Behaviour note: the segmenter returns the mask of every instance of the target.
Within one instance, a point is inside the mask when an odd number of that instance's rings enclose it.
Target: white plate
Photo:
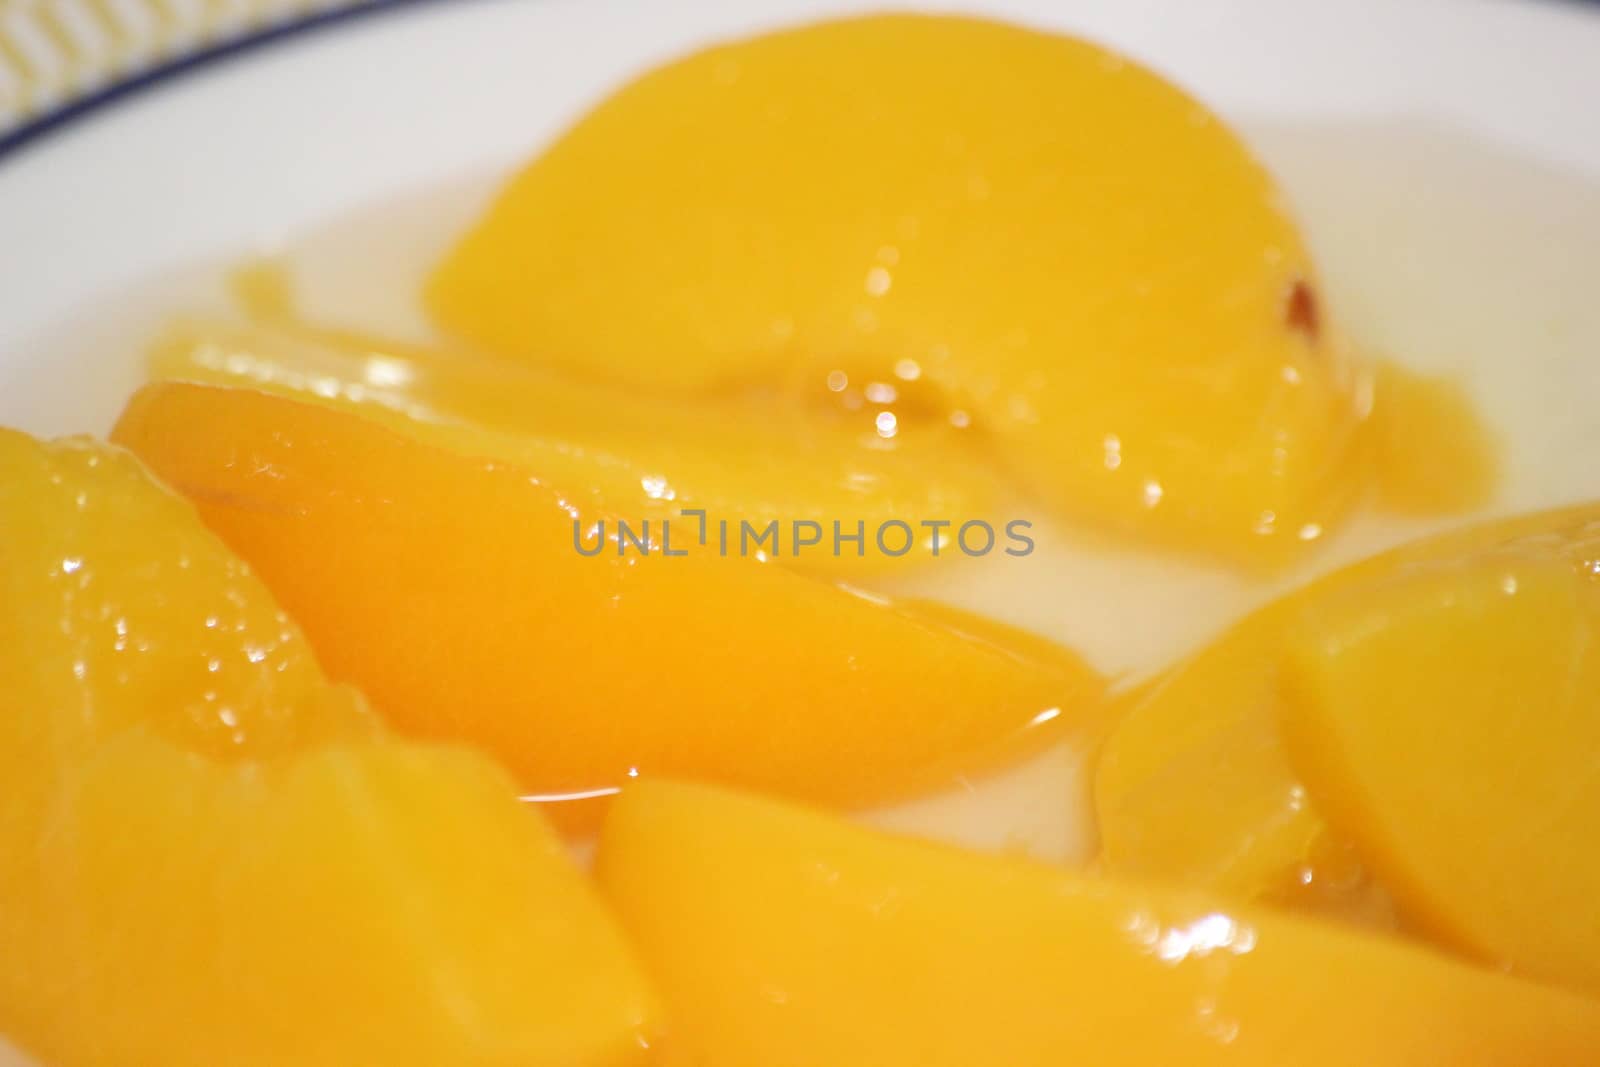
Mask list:
[[[368,204],[509,164],[555,133],[587,103],[647,64],[718,38],[831,13],[880,7],[848,0],[718,0],[682,5],[506,0],[455,0],[353,20],[167,80],[61,127],[0,160],[0,423],[44,431],[106,428],[82,365],[40,366],[64,328],[90,338],[107,295],[189,264],[268,247]],[[1534,331],[1568,331],[1549,358],[1567,368],[1541,386],[1509,390],[1500,410],[1518,427],[1549,420],[1556,428],[1520,461],[1508,506],[1600,492],[1600,475],[1570,464],[1540,482],[1542,459],[1553,454],[1600,455],[1600,423],[1581,405],[1600,402],[1600,372],[1574,366],[1600,339],[1600,319],[1589,298],[1568,298],[1572,271],[1592,271],[1587,288],[1600,284],[1594,251],[1600,244],[1600,58],[1600,18],[1583,8],[1543,2],[1256,0],[977,0],[917,6],[980,11],[1081,34],[1120,48],[1185,85],[1247,129],[1320,130],[1340,122],[1385,129],[1391,141],[1421,129],[1455,131],[1505,154],[1505,161],[1460,181],[1485,228],[1478,241],[1409,241],[1399,217],[1346,228],[1333,208],[1311,231],[1349,305],[1379,327],[1383,341],[1449,366],[1448,353],[1496,344],[1479,362],[1517,357],[1515,340]],[[1174,592],[1178,577],[1130,564],[1101,591],[1093,574],[1075,575],[1083,599],[1105,594],[1098,630],[1117,629],[1117,596],[1145,579]],[[1312,156],[1286,151],[1280,139],[1291,193],[1329,206],[1344,192],[1343,180],[1318,183]],[[1491,260],[1501,247],[1512,250],[1489,291],[1457,294],[1428,276]],[[1205,574],[1184,576],[1186,596],[1240,607],[1263,594]],[[1411,171],[1391,156],[1385,169],[1351,171],[1348,197],[1367,196],[1376,182],[1439,177],[1437,169]],[[1477,304],[1504,297],[1511,315],[1445,330],[1453,296]],[[1399,287],[1421,303],[1416,329],[1381,310]],[[1541,233],[1596,234],[1595,246],[1541,253]],[[1387,273],[1368,273],[1391,233],[1403,262]],[[1502,200],[1501,174],[1525,172],[1543,176],[1514,196]],[[127,366],[128,337],[102,336],[109,365]],[[1416,206],[1459,190],[1407,189]]]

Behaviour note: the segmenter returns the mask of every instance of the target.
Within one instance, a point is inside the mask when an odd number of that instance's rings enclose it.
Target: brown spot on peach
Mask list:
[[[1284,316],[1285,322],[1291,329],[1303,333],[1310,341],[1316,341],[1320,334],[1320,310],[1315,290],[1303,279],[1297,279],[1290,288],[1285,304]]]

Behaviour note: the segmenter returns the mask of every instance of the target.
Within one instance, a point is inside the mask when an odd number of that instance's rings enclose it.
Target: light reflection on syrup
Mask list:
[[[524,803],[541,805],[567,803],[606,798],[618,795],[621,791],[620,785],[586,790],[558,793],[522,794],[517,799]]]
[[[1220,912],[1209,913],[1189,923],[1180,925],[1167,924],[1149,913],[1141,911],[1132,914],[1126,921],[1125,928],[1133,942],[1163,962],[1175,965],[1194,959],[1202,959],[1221,953],[1239,956],[1247,954],[1256,947],[1257,937],[1254,928]]]

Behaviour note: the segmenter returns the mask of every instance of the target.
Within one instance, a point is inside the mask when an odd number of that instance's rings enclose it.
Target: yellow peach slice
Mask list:
[[[1074,514],[1147,538],[1256,563],[1294,553],[1332,523],[1367,479],[1361,429],[1371,389],[1321,303],[1315,268],[1272,180],[1224,123],[1183,92],[1127,59],[1081,41],[970,18],[896,15],[823,23],[711,48],[662,67],[613,94],[522,170],[429,281],[426,298],[442,326],[482,346],[607,381],[689,391],[760,382],[825,397],[834,388],[878,395],[899,426],[952,417],[990,434],[1027,482]]]
[[[50,797],[48,830],[31,843],[7,842],[34,867],[40,892],[34,897],[6,894],[0,931],[26,924],[26,935],[6,942],[0,1029],[56,1067],[143,1062],[181,1067],[384,1064],[420,1067],[524,1064],[617,1066],[645,1061],[644,1038],[657,1028],[652,998],[618,932],[547,825],[513,798],[510,779],[479,755],[400,743],[319,746],[291,759],[233,765],[208,762],[135,732],[119,736],[63,775]]]
[[[1318,604],[1288,662],[1284,711],[1290,754],[1317,804],[1390,888],[1406,916],[1446,941],[1517,971],[1600,992],[1600,858],[1593,845],[1600,818],[1600,537],[1600,516],[1481,552],[1415,564]]]
[[[1266,899],[1387,924],[1392,918],[1387,896],[1375,884],[1344,835],[1330,831],[1318,803],[1310,797],[1283,747],[1281,673],[1290,637],[1302,620],[1349,595],[1429,560],[1447,560],[1530,539],[1574,537],[1600,518],[1600,506],[1586,505],[1494,521],[1409,544],[1331,574],[1255,613],[1209,646],[1122,701],[1096,764],[1094,792],[1104,867],[1111,873],[1207,889],[1237,900]]]
[[[256,578],[199,521],[191,507],[155,484],[126,452],[80,440],[48,445],[0,430],[0,866],[0,1033],[54,1067],[155,1064],[171,1067],[309,1067],[549,1064],[614,1067],[643,1058],[641,1040],[657,1026],[655,1002],[614,925],[543,820],[516,802],[511,779],[479,755],[390,740],[353,691],[326,683],[304,640]]]
[[[1362,1067],[1588,1065],[1600,1058],[1600,1003],[1459,963],[1420,948],[1267,911],[1226,911],[1207,898],[1107,882],[1052,868],[879,834],[821,814],[706,786],[644,781],[626,791],[607,819],[598,859],[600,883],[657,981],[673,1019],[667,1044],[701,1067],[857,1067],[1095,1064],[1100,1067],[1182,1064],[1194,1067]]]
[[[255,388],[354,411],[439,447],[524,465],[552,484],[589,489],[617,513],[657,521],[687,508],[763,528],[776,520],[782,534],[768,555],[807,569],[861,568],[867,564],[928,561],[940,553],[955,554],[954,531],[970,519],[994,519],[994,476],[954,426],[875,426],[870,413],[781,402],[775,397],[737,396],[675,402],[573,381],[533,368],[354,333],[306,326],[279,315],[276,322],[246,324],[217,319],[174,321],[151,349],[153,378]],[[832,522],[868,529],[860,555],[852,544],[837,555],[832,549]],[[914,537],[908,543],[898,527],[880,542],[875,532],[890,522],[903,523]]]
[[[390,722],[416,735],[470,740],[494,752],[534,795],[553,797],[613,790],[638,774],[688,774],[854,807],[936,787],[1046,743],[1098,706],[1102,683],[1076,656],[1040,642],[1016,642],[984,623],[960,628],[769,564],[701,551],[673,557],[641,553],[622,538],[601,542],[598,556],[579,554],[591,525],[613,517],[584,497],[558,492],[524,468],[440,449],[346,412],[251,391],[169,383],[148,387],[133,398],[114,435],[195,502],[204,520],[259,572],[302,625],[332,676],[361,685]]]
[[[1421,375],[1392,362],[1381,362],[1375,368],[1375,398],[1371,432],[1378,461],[1374,469],[1378,501],[1385,510],[1400,514],[1446,514],[1466,512],[1490,503],[1499,480],[1499,452],[1493,431],[1477,417],[1472,399],[1460,383],[1445,377]]]
[[[1276,725],[1278,694],[1277,662],[1284,619],[1293,616],[1292,603],[1259,613],[1195,656],[1124,700],[1095,765],[1094,797],[1101,842],[1100,866],[1110,874],[1208,890],[1233,901],[1267,900],[1309,910],[1322,910],[1384,924],[1390,919],[1386,900],[1321,817],[1288,763]]]
[[[190,504],[154,486],[130,455],[84,438],[43,444],[15,431],[0,429],[0,702],[33,716],[79,708],[74,728],[57,736],[74,750],[137,724],[191,751],[222,759],[273,757],[317,741],[367,736],[377,727],[357,692],[327,684],[305,639],[245,564],[199,523]]]

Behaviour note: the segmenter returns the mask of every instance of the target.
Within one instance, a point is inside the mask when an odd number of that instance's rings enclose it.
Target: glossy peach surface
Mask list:
[[[1371,388],[1321,301],[1315,269],[1271,179],[1222,121],[1180,90],[1124,58],[1081,41],[967,18],[896,15],[823,23],[706,50],[653,71],[611,96],[523,169],[430,281],[428,301],[442,325],[479,345],[587,377],[690,393],[758,382],[812,396],[879,387],[899,425],[952,418],[994,437],[1007,460],[1040,495],[1090,522],[1256,564],[1295,553],[1332,523],[1368,478],[1361,432]]]
[[[1391,919],[1389,903],[1342,838],[1331,831],[1286,758],[1278,725],[1280,659],[1285,621],[1295,616],[1292,602],[1264,610],[1122,702],[1095,768],[1095,806],[1101,841],[1100,865],[1110,874],[1202,889],[1237,902],[1267,901],[1335,913],[1387,926]]]
[[[1282,670],[1297,634],[1328,611],[1362,611],[1368,590],[1379,590],[1366,622],[1379,642],[1384,621],[1381,590],[1410,572],[1482,556],[1488,568],[1523,544],[1555,551],[1577,543],[1600,517],[1600,506],[1583,505],[1488,522],[1413,543],[1336,572],[1264,608],[1127,700],[1099,755],[1095,779],[1095,801],[1105,868],[1114,873],[1204,888],[1241,900],[1266,899],[1381,922],[1388,922],[1387,877],[1375,879],[1347,833],[1329,830],[1320,798],[1310,793],[1284,746]],[[1448,669],[1451,677],[1494,693],[1493,682],[1477,675],[1484,656],[1465,656]],[[1450,701],[1418,698],[1417,715],[1447,718],[1457,714]],[[1565,627],[1571,616],[1557,612],[1548,625]],[[1419,782],[1427,754],[1416,752]],[[1371,679],[1375,687],[1404,680]],[[1529,720],[1529,735],[1546,729]]]
[[[876,1067],[1059,1064],[1302,1067],[1588,1065],[1600,1058],[1600,1003],[1471,967],[1420,948],[1264,910],[1234,910],[1207,897],[1140,887],[880,834],[798,807],[703,786],[644,781],[626,791],[608,816],[597,864],[601,884],[662,990],[674,1021],[667,1043],[703,1067],[815,1065]]]
[[[0,837],[0,1031],[54,1067],[272,1065],[622,1065],[642,1058],[641,1039],[657,1026],[655,1002],[616,929],[541,817],[516,803],[511,779],[479,754],[390,740],[352,691],[326,683],[301,636],[259,582],[200,524],[191,507],[154,483],[124,451],[78,440],[49,444],[0,430],[0,777],[6,783]]]
[[[460,351],[402,344],[370,335],[308,326],[286,309],[253,322],[216,318],[179,320],[169,325],[151,351],[152,378],[254,388],[353,411],[442,448],[523,465],[553,484],[588,488],[615,513],[656,523],[694,507],[715,520],[780,525],[781,539],[770,555],[807,570],[858,572],[900,562],[920,564],[936,559],[931,540],[941,530],[940,554],[957,554],[956,530],[969,519],[1003,522],[996,476],[976,435],[947,425],[875,426],[873,412],[830,403],[798,404],[771,394],[732,395],[694,400],[653,397],[576,381],[545,371]],[[833,522],[853,531],[862,522],[868,532],[861,548],[832,552]],[[907,524],[910,540],[896,530],[880,544],[875,532],[891,520]],[[811,524],[795,537],[796,522]]]
[[[1591,511],[1503,543],[1417,563],[1324,601],[1307,618],[1289,657],[1284,712],[1290,754],[1320,809],[1356,845],[1411,919],[1448,943],[1522,973],[1600,992],[1600,857],[1593,846],[1600,813],[1600,516]]]
[[[932,788],[1042,745],[1099,707],[1101,680],[1064,649],[1045,655],[970,616],[965,631],[769,564],[697,551],[671,558],[612,544],[592,559],[574,550],[573,533],[606,514],[584,496],[564,493],[523,468],[435,448],[355,415],[259,393],[188,385],[156,385],[137,393],[113,435],[196,503],[203,519],[253,566],[298,620],[333,677],[359,684],[390,721],[411,734],[469,740],[490,750],[516,773],[526,793],[553,796],[613,789],[637,774],[689,774],[850,806]]]

